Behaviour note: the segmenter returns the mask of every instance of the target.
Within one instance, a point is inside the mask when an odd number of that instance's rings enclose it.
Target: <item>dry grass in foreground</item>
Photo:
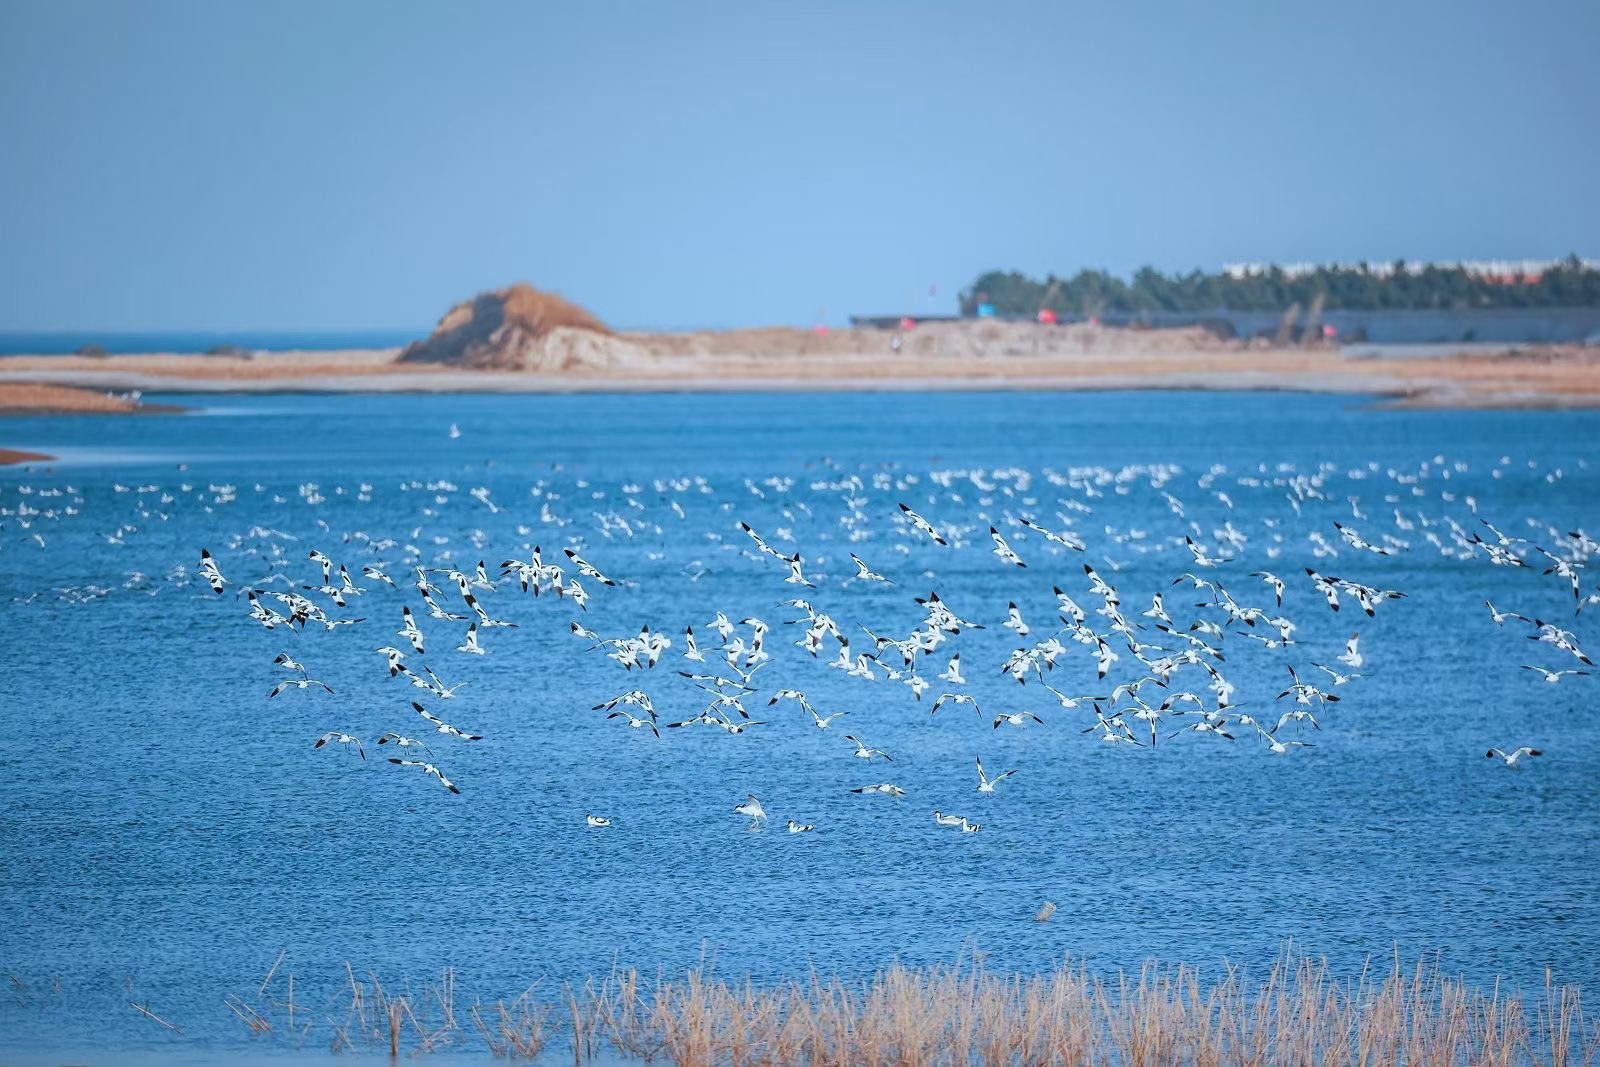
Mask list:
[[[461,1007],[452,969],[422,988],[386,989],[374,975],[362,981],[349,971],[348,1002],[318,1013],[294,1002],[291,981],[287,1022],[280,1017],[284,1002],[266,999],[276,964],[252,1004],[231,996],[227,1006],[257,1035],[283,1031],[302,1044],[320,1023],[336,1051],[385,1051],[393,1056],[484,1046],[499,1058],[656,1063],[761,1067],[795,1064],[883,1067],[1113,1063],[1127,1065],[1393,1064],[1428,1065],[1590,1064],[1600,1060],[1600,1029],[1583,1016],[1578,988],[1551,983],[1531,1002],[1498,989],[1474,989],[1426,964],[1337,980],[1323,962],[1286,953],[1259,983],[1230,968],[1217,981],[1204,981],[1192,967],[1148,964],[1136,975],[1105,980],[1070,966],[1039,976],[1001,976],[974,965],[909,969],[896,964],[859,983],[818,977],[772,986],[722,979],[698,969],[678,979],[647,979],[630,969],[543,997],[533,988],[512,999]]]

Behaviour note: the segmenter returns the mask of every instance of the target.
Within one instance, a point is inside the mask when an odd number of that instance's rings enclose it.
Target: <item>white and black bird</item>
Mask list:
[[[1554,671],[1538,666],[1522,665],[1522,669],[1536,672],[1542,676],[1544,682],[1551,684],[1558,684],[1563,676],[1587,676],[1591,673],[1583,670],[1567,669]]]
[[[845,735],[846,740],[853,742],[856,748],[852,755],[856,758],[870,761],[876,758],[881,758],[889,762],[893,762],[892,757],[882,750],[868,746],[854,735]]]
[[[354,745],[361,759],[365,759],[364,749],[359,739],[349,734],[336,731],[331,731],[321,735],[314,743],[313,749],[321,749],[331,741],[343,745]]]
[[[1337,661],[1353,669],[1358,669],[1364,665],[1365,659],[1358,647],[1360,634],[1352,634],[1346,643],[1345,650],[1337,657]]]
[[[768,817],[760,800],[753,794],[747,794],[746,800],[733,809],[735,814],[741,814],[753,820],[752,825],[758,824]]]
[[[292,688],[307,691],[313,686],[320,687],[331,695],[335,692],[325,683],[319,680],[304,676],[297,678],[285,679],[274,686],[267,696],[273,698]]]
[[[482,648],[478,641],[478,624],[475,622],[470,624],[466,632],[464,643],[455,649],[459,652],[477,655],[486,655],[486,650]]]
[[[1492,621],[1498,626],[1503,626],[1508,619],[1515,619],[1531,625],[1533,621],[1524,616],[1515,612],[1502,612],[1496,609],[1492,602],[1486,599],[1484,603],[1490,612]]]
[[[1223,563],[1231,562],[1232,557],[1224,557],[1210,556],[1190,537],[1186,535],[1184,539],[1184,543],[1192,555],[1197,566],[1206,568],[1215,567]]]
[[[661,735],[655,722],[650,718],[642,718],[634,715],[624,710],[616,710],[606,715],[606,719],[625,718],[629,727],[635,729],[648,729],[653,735],[659,739]]]
[[[373,566],[363,566],[362,573],[369,579],[387,584],[392,589],[398,589],[392,578],[377,567]]]
[[[857,573],[852,580],[893,584],[884,576],[871,570],[865,562],[852,552],[851,557],[857,568]]]
[[[1285,583],[1275,575],[1265,571],[1252,572],[1251,576],[1260,578],[1270,586],[1274,592],[1276,605],[1281,608]]]
[[[437,779],[443,787],[453,794],[460,794],[461,790],[431,762],[389,757],[388,762],[398,765],[419,767],[426,774]]]
[[[405,637],[409,640],[414,650],[419,654],[425,654],[425,643],[423,635],[417,626],[409,606],[402,606],[403,624],[401,629],[396,631],[397,635]]]
[[[616,582],[601,572],[577,554],[574,550],[568,548],[563,550],[565,554],[582,576],[587,577],[599,582],[603,585],[610,587],[615,586]]]
[[[927,535],[937,544],[941,546],[948,546],[948,542],[926,519],[903,503],[899,503],[899,508],[916,529]]]
[[[855,788],[850,791],[856,794],[879,794],[898,798],[906,795],[906,791],[897,785],[890,783],[880,783]]]
[[[1498,757],[1507,768],[1520,769],[1521,763],[1523,759],[1541,756],[1543,752],[1539,749],[1524,746],[1516,749],[1509,754],[1497,748],[1490,748],[1485,754],[1486,759]]]
[[[995,545],[991,552],[1004,563],[1021,568],[1025,568],[1026,564],[1007,542],[995,527],[991,525],[988,530]]]
[[[976,697],[970,694],[942,693],[935,701],[929,714],[936,714],[945,703],[970,704],[978,714],[982,714]]]
[[[224,587],[227,583],[223,577],[214,558],[207,549],[202,548],[198,566],[201,574],[209,584],[215,593],[220,594],[224,591]]]
[[[394,647],[386,646],[375,650],[375,651],[386,656],[389,677],[393,678],[404,670],[403,662],[406,654]]]
[[[994,794],[997,783],[1016,774],[1015,770],[1009,770],[991,778],[986,775],[980,757],[975,760],[978,779],[977,791],[986,794]]]
[[[435,726],[435,732],[457,737],[469,741],[483,740],[483,736],[466,732],[428,712],[420,703],[412,702],[412,706],[417,713]]]

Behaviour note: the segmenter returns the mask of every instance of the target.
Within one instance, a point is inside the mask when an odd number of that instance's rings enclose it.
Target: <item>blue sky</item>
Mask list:
[[[319,329],[427,326],[456,299],[521,278],[565,293],[620,327],[839,322],[849,313],[928,309],[931,283],[943,308],[983,269],[1210,268],[1234,260],[1425,259],[1600,255],[1600,3],[1575,2],[1325,3],[660,3],[214,3],[0,0],[0,329]]]

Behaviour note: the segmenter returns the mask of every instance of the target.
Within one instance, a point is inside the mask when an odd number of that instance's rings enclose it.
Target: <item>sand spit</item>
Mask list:
[[[89,382],[80,387],[70,383],[55,383],[37,380],[19,381],[0,379],[0,415],[31,415],[93,413],[116,414],[169,412],[179,410],[171,405],[145,404],[135,397],[108,393],[105,386],[96,387],[97,383]]]
[[[0,388],[21,381],[101,389],[212,392],[301,391],[328,392],[644,392],[1013,390],[1042,391],[1119,389],[1278,390],[1385,396],[1390,403],[1422,407],[1600,407],[1600,349],[1580,346],[1517,347],[1485,351],[1482,346],[1412,358],[1404,346],[1364,347],[1349,354],[1334,347],[1276,348],[1219,339],[1199,329],[1146,330],[992,322],[931,323],[900,334],[870,329],[814,331],[780,328],[687,333],[609,333],[547,321],[542,333],[489,317],[456,336],[459,343],[423,359],[411,349],[260,353],[246,356],[149,354],[102,357],[0,356]],[[447,316],[430,342],[463,324]]]
[[[0,466],[28,463],[53,461],[55,457],[40,453],[0,448]]]

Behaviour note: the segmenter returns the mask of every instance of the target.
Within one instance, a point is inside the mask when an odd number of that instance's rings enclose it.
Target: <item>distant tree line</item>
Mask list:
[[[1320,296],[1328,310],[1517,308],[1522,307],[1600,307],[1600,272],[1573,255],[1534,276],[1490,277],[1455,266],[1409,267],[1403,260],[1377,269],[1363,263],[1352,266],[1330,266],[1289,274],[1276,265],[1247,273],[1208,273],[1200,271],[1168,275],[1146,265],[1126,281],[1101,270],[1083,270],[1067,279],[1049,275],[1040,281],[1017,272],[990,271],[980,276],[959,298],[963,315],[975,314],[980,303],[990,304],[1001,317],[1033,316],[1046,307],[1061,315],[1083,316],[1110,313],[1203,312],[1222,310],[1280,311],[1297,304],[1308,308]]]

